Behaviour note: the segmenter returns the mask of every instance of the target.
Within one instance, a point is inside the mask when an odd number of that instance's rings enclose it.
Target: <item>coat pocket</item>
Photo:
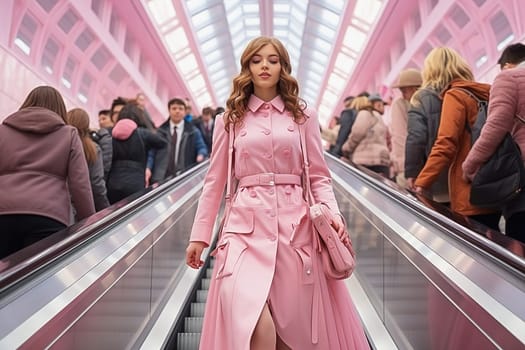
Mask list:
[[[304,247],[299,248],[295,248],[295,250],[300,259],[301,263],[301,275],[303,284],[311,284],[314,282],[313,273],[313,265],[311,253],[311,249]]]
[[[223,230],[224,233],[228,233],[247,234],[253,233],[254,229],[254,215],[253,211],[245,208],[236,207],[232,207],[230,212],[226,220]]]
[[[220,243],[217,247],[210,255],[215,256],[216,260],[217,268],[217,272],[215,278],[218,279],[232,275],[236,266],[247,246],[245,243],[236,239],[229,239]]]

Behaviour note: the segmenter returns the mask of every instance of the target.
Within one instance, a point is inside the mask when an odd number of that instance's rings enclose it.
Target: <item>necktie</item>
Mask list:
[[[166,173],[166,177],[173,175],[175,175],[177,166],[176,161],[177,139],[178,138],[177,131],[177,126],[174,126],[172,135],[171,136],[171,147],[168,158],[168,167]]]

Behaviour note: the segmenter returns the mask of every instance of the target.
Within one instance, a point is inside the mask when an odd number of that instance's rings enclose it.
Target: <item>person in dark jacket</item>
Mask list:
[[[71,206],[72,200],[78,220],[91,216],[95,211],[87,167],[81,142],[76,129],[66,124],[66,108],[62,97],[57,90],[49,86],[41,86],[32,90],[18,111],[7,117],[0,126],[0,149],[4,156],[0,157],[0,187],[2,191],[0,198],[0,259],[17,251],[68,226],[73,222]]]
[[[441,119],[442,101],[441,93],[446,89],[451,80],[450,76],[443,67],[442,58],[437,54],[441,53],[444,54],[445,50],[435,50],[433,55],[428,55],[425,60],[422,72],[422,86],[412,97],[408,111],[407,128],[407,136],[405,148],[405,176],[408,188],[414,189],[414,182],[420,172],[424,167],[436,139]],[[434,201],[447,205],[450,201],[448,187],[448,169],[444,169],[436,180],[428,189],[429,193]]]
[[[157,131],[164,139],[168,143],[167,147],[157,151],[154,158],[154,163],[152,166],[152,183],[161,181],[171,176],[175,176],[185,170],[204,160],[208,155],[207,147],[199,130],[190,122],[185,121],[185,101],[176,97],[168,101],[169,119],[160,126]]]
[[[100,148],[102,157],[104,176],[104,180],[107,181],[110,169],[111,169],[111,165],[113,153],[112,144],[112,138],[109,130],[105,128],[102,128],[97,131],[91,129],[90,133],[91,137],[94,142],[96,142],[98,148]]]
[[[94,201],[96,211],[99,211],[109,206],[109,202],[107,196],[106,184],[104,178],[104,170],[102,153],[101,149],[91,138],[89,126],[89,117],[86,111],[80,108],[75,108],[67,112],[67,123],[76,128],[81,139],[86,161],[87,161],[89,171],[89,175]]]
[[[472,126],[478,116],[478,102],[472,96],[485,101],[489,98],[490,85],[476,82],[471,69],[464,59],[455,50],[445,47],[433,49],[429,54],[429,59],[441,63],[441,70],[443,77],[449,81],[443,92],[443,102],[440,122],[436,139],[426,162],[423,168],[418,175],[414,183],[416,192],[423,194],[439,177],[444,170],[448,170],[450,206],[453,211],[482,223],[488,227],[498,231],[500,213],[494,209],[482,208],[472,205],[469,200],[470,185],[463,177],[463,172],[461,166],[471,148],[471,137],[466,125]]]
[[[150,149],[160,149],[165,148],[166,142],[162,137],[147,129],[144,124],[140,116],[141,111],[135,105],[127,104],[119,113],[118,121],[112,131],[113,141],[113,154],[112,165],[107,184],[108,194],[108,198],[111,204],[112,204],[124,198],[145,188],[145,174],[147,154]]]
[[[351,131],[352,126],[356,119],[357,111],[349,107],[354,99],[354,96],[347,96],[344,101],[345,109],[341,113],[339,120],[339,125],[340,125],[336,139],[334,145],[330,147],[329,152],[335,156],[340,157],[343,155],[342,150],[342,146],[346,141]]]
[[[214,120],[213,116],[215,111],[210,107],[203,108],[201,117],[194,120],[194,124],[201,133],[206,144],[209,153],[211,153],[212,147],[212,139],[214,127]]]

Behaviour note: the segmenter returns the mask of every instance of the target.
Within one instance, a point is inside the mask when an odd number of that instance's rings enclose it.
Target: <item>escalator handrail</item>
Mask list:
[[[487,229],[481,225],[477,226],[473,225],[462,216],[441,205],[423,197],[415,196],[411,193],[401,188],[391,181],[365,168],[352,166],[344,162],[330,154],[325,152],[325,156],[329,162],[333,162],[344,171],[351,173],[368,185],[395,199],[413,210],[419,215],[439,226],[454,235],[468,242],[486,254],[505,263],[519,272],[525,275],[525,245],[496,231]],[[508,248],[517,247],[518,249],[511,250]]]
[[[8,257],[0,262],[0,294],[4,293],[13,286],[71,252],[86,244],[103,233],[109,228],[156,199],[167,191],[171,191],[180,183],[196,173],[205,170],[209,164],[209,159],[188,170],[176,177],[169,179],[145,189],[67,228]]]

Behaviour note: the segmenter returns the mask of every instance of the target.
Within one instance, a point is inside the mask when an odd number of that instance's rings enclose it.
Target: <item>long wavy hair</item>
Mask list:
[[[80,108],[75,108],[67,112],[67,124],[71,125],[77,129],[81,140],[86,160],[88,164],[94,164],[97,158],[97,151],[96,146],[90,135],[89,122],[89,117],[86,111]]]
[[[306,107],[306,102],[298,96],[299,92],[299,87],[296,79],[291,76],[292,67],[291,67],[289,55],[283,44],[277,38],[261,36],[250,41],[240,58],[241,70],[239,74],[233,79],[233,84],[232,91],[226,103],[226,116],[225,127],[228,131],[230,123],[237,124],[242,122],[245,114],[250,96],[254,93],[254,88],[249,67],[252,57],[265,46],[269,44],[273,46],[278,53],[280,60],[281,68],[277,91],[283,100],[285,105],[285,109],[291,112],[295,122],[302,121],[305,115],[304,111]]]
[[[25,100],[22,104],[19,110],[29,107],[40,107],[45,108],[54,112],[60,116],[65,123],[66,121],[66,109],[64,101],[59,91],[54,88],[50,86],[38,86],[31,91],[28,95]]]

